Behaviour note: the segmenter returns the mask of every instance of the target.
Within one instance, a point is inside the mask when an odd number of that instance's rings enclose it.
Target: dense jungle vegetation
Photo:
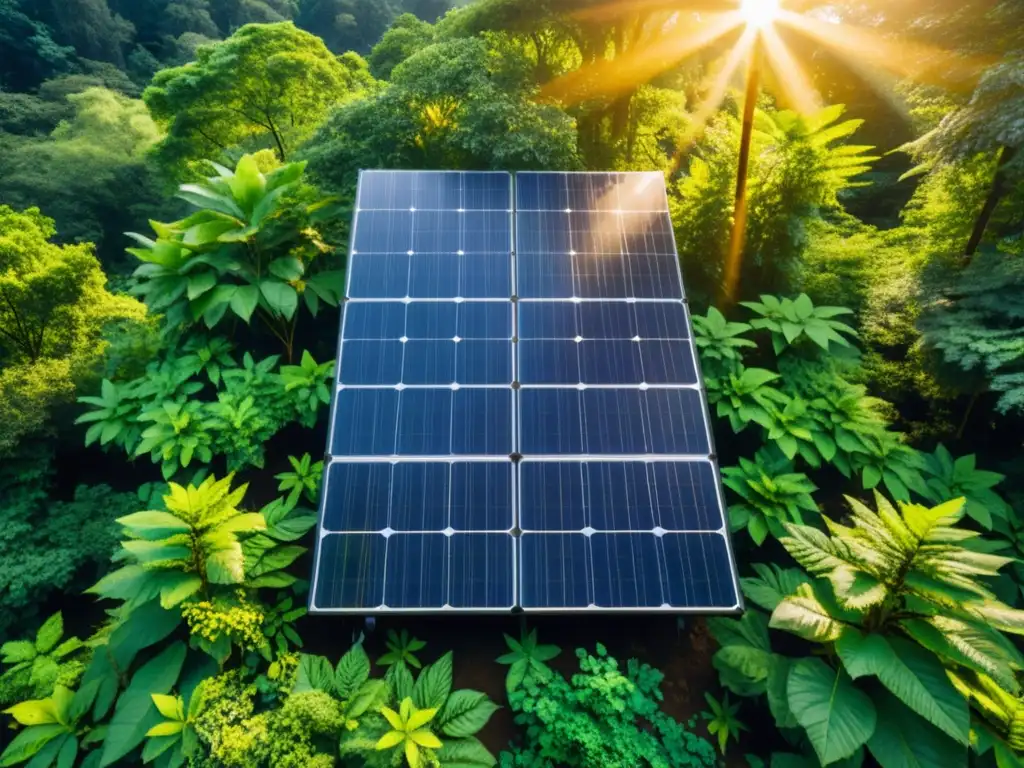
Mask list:
[[[754,117],[746,239],[736,296],[725,291],[741,132],[743,67],[729,80],[728,60],[742,32],[712,35],[715,14],[736,2],[551,0],[291,0],[0,0],[0,694],[2,766],[447,766],[635,768],[677,766],[952,768],[1024,764],[1024,362],[1024,4],[1017,0],[792,0],[785,7],[816,20],[817,37],[782,28]],[[463,619],[424,642],[401,630],[348,639],[352,624],[305,616],[309,565],[357,169],[663,170],[694,318],[748,610],[742,618],[690,622],[662,673],[629,642],[613,646],[614,622],[587,624],[586,648],[562,654],[556,625],[518,628]],[[466,674],[448,648],[498,645],[505,654]],[[809,107],[798,86],[820,95]]]

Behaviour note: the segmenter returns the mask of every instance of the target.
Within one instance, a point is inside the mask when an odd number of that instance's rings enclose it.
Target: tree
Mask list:
[[[49,4],[48,13],[57,41],[73,47],[79,56],[85,59],[109,62],[123,69],[124,63],[124,47],[131,43],[135,34],[135,26],[119,15],[112,13],[105,0],[62,0]]]
[[[17,0],[0,0],[0,90],[26,90],[33,87],[46,78],[69,67],[73,49],[69,47],[58,45],[50,28],[23,12]]]
[[[300,26],[321,37],[332,51],[339,53],[352,50],[366,54],[381,37],[396,14],[391,0],[306,0],[302,3],[297,22]]]
[[[0,453],[11,451],[23,437],[44,428],[53,406],[72,399],[76,380],[85,375],[103,351],[102,332],[105,325],[118,318],[141,319],[146,311],[138,302],[106,292],[105,277],[89,245],[59,246],[49,242],[55,233],[53,222],[34,208],[19,213],[7,206],[0,206],[0,424]]]
[[[307,151],[315,175],[339,189],[349,188],[359,167],[476,169],[578,168],[573,121],[559,108],[532,102],[534,91],[521,59],[509,58],[497,61],[491,57],[483,39],[464,39],[431,45],[395,68],[390,85],[381,92],[340,108],[311,142]]]
[[[152,215],[159,202],[159,184],[147,153],[160,138],[160,132],[141,102],[102,88],[90,88],[65,99],[72,114],[56,128],[50,137],[18,142],[0,161],[0,197],[14,205],[26,207],[38,201],[46,201],[48,215],[55,219],[63,242],[95,242],[102,262],[109,265],[121,259],[120,235],[135,219]]]
[[[357,56],[335,58],[320,40],[288,23],[246,26],[222,43],[198,49],[196,62],[159,72],[143,97],[155,119],[167,128],[167,136],[157,150],[160,161],[168,171],[205,157],[220,157],[240,146],[256,149],[271,145],[281,160],[314,131],[332,106],[352,98],[372,85],[365,62]]]
[[[379,79],[385,80],[389,78],[396,67],[419,51],[435,42],[436,32],[432,24],[419,19],[410,12],[398,17],[371,51],[368,60],[371,73]]]
[[[1024,156],[1020,153],[1024,145],[1024,56],[1009,59],[987,71],[981,80],[971,99],[965,106],[954,110],[944,118],[937,128],[909,147],[911,151],[940,166],[969,159],[979,154],[997,155],[999,159],[988,195],[976,221],[964,253],[968,260],[976,254],[997,208],[1011,188],[1011,182],[1024,166]]]

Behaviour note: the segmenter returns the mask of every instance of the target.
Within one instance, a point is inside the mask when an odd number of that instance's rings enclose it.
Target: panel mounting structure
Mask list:
[[[507,173],[366,171],[360,175],[339,347],[337,390],[333,400],[310,607],[316,613],[569,612],[736,613],[742,609],[707,409],[661,173]]]

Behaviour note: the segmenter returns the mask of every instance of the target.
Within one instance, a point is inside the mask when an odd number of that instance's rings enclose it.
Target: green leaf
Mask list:
[[[794,595],[786,598],[781,602],[772,614],[769,627],[790,632],[813,642],[834,642],[841,636],[847,625],[833,617],[817,598],[809,584],[799,586]]]
[[[964,745],[969,743],[970,717],[967,702],[957,691],[947,677],[944,668],[934,655],[916,645],[899,638],[888,639],[876,634],[865,635],[852,630],[847,632],[836,642],[836,650],[850,676],[855,679],[867,675],[874,675],[901,701],[918,714]]]
[[[346,717],[350,719],[357,718],[366,712],[372,710],[376,711],[379,707],[387,702],[389,691],[386,681],[376,679],[372,679],[364,682],[356,692],[349,702],[345,710]]]
[[[55,768],[73,768],[79,747],[78,737],[70,733],[69,736],[64,742],[57,757]]]
[[[770,711],[776,722],[776,727],[780,729],[796,728],[799,724],[792,712],[789,705],[787,685],[792,663],[788,658],[778,655],[774,655],[767,675],[766,692]]]
[[[282,315],[287,319],[291,318],[297,309],[298,301],[298,294],[293,287],[285,283],[268,280],[260,284],[261,293],[274,313]]]
[[[878,716],[876,730],[866,745],[881,768],[960,768],[968,764],[966,749],[910,711],[897,698],[881,690],[873,697]]]
[[[443,706],[449,695],[452,685],[452,652],[449,651],[436,662],[425,667],[420,674],[412,690],[412,699],[417,709],[439,708]]]
[[[41,751],[49,743],[58,737],[67,734],[67,727],[57,724],[50,724],[24,728],[12,739],[0,757],[0,768],[17,765],[26,761]]]
[[[290,282],[300,279],[304,273],[304,268],[301,261],[297,258],[293,256],[287,256],[276,259],[270,263],[269,267],[270,273],[286,282]]]
[[[34,642],[24,640],[18,641],[10,641],[4,644],[0,649],[0,653],[3,657],[3,664],[12,665],[23,662],[30,661],[36,657],[37,653]]]
[[[401,661],[390,666],[386,674],[385,678],[391,686],[398,701],[403,700],[412,696],[414,685],[412,674],[406,665]]]
[[[328,660],[324,657],[307,654],[301,654],[295,684],[293,688],[293,693],[298,693],[315,690],[331,693],[334,691],[335,679],[334,669]]]
[[[439,720],[443,733],[448,736],[458,738],[470,736],[481,730],[493,714],[499,707],[488,699],[486,694],[471,690],[459,690],[450,695],[440,715]]]
[[[133,534],[149,541],[154,541],[172,536],[176,534],[188,533],[192,530],[190,525],[171,513],[162,511],[143,511],[119,518],[117,522],[130,529]]]
[[[36,651],[41,654],[49,653],[57,644],[60,640],[63,634],[63,621],[61,612],[58,611],[47,619],[37,632],[35,642]]]
[[[369,677],[370,671],[370,661],[361,643],[357,643],[345,654],[339,662],[334,677],[334,684],[336,695],[342,699],[349,699]]]
[[[183,642],[175,642],[140,668],[133,676],[130,685],[119,698],[116,709],[107,731],[100,764],[101,768],[114,764],[141,744],[150,728],[161,722],[161,717],[152,700],[152,693],[168,694],[179,678],[187,649]]]
[[[443,768],[490,768],[498,762],[477,738],[471,737],[463,739],[447,739],[443,741],[443,746],[435,753]]]
[[[214,288],[217,283],[217,275],[212,271],[207,270],[189,277],[188,282],[187,296],[190,301],[197,299],[200,296]]]
[[[832,670],[821,659],[807,658],[793,663],[787,685],[790,708],[794,716],[807,733],[809,739],[823,767],[852,755],[873,735],[876,724],[876,713],[871,701],[865,694],[855,688],[844,670]]]
[[[239,286],[230,299],[230,308],[236,315],[247,323],[249,323],[252,315],[258,305],[259,297],[259,289],[253,285],[248,285],[244,286]]]

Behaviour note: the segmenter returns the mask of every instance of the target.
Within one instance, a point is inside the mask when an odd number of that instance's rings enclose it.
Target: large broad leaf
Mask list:
[[[890,694],[880,691],[873,697],[878,716],[876,728],[867,746],[881,768],[960,768],[968,764],[966,747],[959,745],[936,728],[908,710],[904,704]]]
[[[497,761],[480,741],[473,737],[462,739],[445,739],[442,748],[435,752],[442,768],[490,768],[495,765]]]
[[[787,687],[790,708],[794,716],[807,733],[809,739],[823,767],[852,755],[873,735],[876,724],[876,713],[871,701],[864,693],[856,689],[849,677],[842,669],[833,670],[818,658],[807,658],[794,663],[789,676]]]
[[[749,599],[766,610],[773,611],[783,599],[793,594],[801,584],[809,583],[810,579],[804,571],[796,568],[784,569],[771,565],[756,564],[753,566],[758,575],[758,578],[744,578],[740,580],[743,593]]]
[[[126,690],[119,698],[116,710],[108,728],[102,752],[101,767],[111,765],[124,757],[142,743],[148,730],[163,720],[152,701],[152,693],[168,694],[179,678],[187,649],[183,642],[175,642],[139,669]]]
[[[334,683],[336,694],[342,699],[349,699],[369,677],[370,671],[370,661],[361,643],[357,643],[341,658],[334,675]]]
[[[295,683],[292,693],[298,693],[315,690],[333,693],[335,684],[335,672],[329,661],[321,656],[306,654],[301,654]]]
[[[443,733],[448,736],[459,738],[470,736],[481,730],[493,714],[499,707],[488,699],[486,694],[471,690],[459,690],[451,694],[439,716],[439,720]]]
[[[848,631],[836,642],[836,649],[849,675],[854,679],[867,675],[874,675],[896,696],[911,709],[964,745],[969,743],[970,717],[967,702],[957,691],[949,680],[942,665],[932,653],[899,637],[888,640],[880,635]]]
[[[769,627],[790,632],[813,642],[835,642],[849,626],[831,615],[826,607],[822,604],[809,583],[798,586],[795,594],[782,600],[772,614]]]
[[[276,313],[290,319],[296,311],[298,303],[298,295],[294,287],[284,283],[267,279],[260,284],[260,290],[269,307]]]
[[[119,518],[117,522],[131,530],[133,534],[150,541],[162,539],[176,534],[187,533],[192,529],[189,525],[173,514],[162,511],[143,511]]]
[[[230,300],[230,307],[233,312],[247,323],[250,322],[251,317],[256,308],[259,298],[259,290],[257,286],[251,285],[238,287]]]
[[[0,767],[5,768],[22,763],[38,753],[56,738],[68,735],[68,730],[65,726],[57,724],[49,724],[24,728],[12,739],[0,757]]]
[[[439,708],[443,706],[449,695],[452,685],[452,652],[449,651],[436,662],[424,668],[420,674],[412,690],[412,696],[413,702],[418,709]]]
[[[797,728],[799,724],[790,708],[787,689],[789,676],[792,666],[792,661],[786,657],[779,655],[775,655],[768,673],[766,684],[766,692],[770,711],[776,722],[776,727],[780,729]]]

